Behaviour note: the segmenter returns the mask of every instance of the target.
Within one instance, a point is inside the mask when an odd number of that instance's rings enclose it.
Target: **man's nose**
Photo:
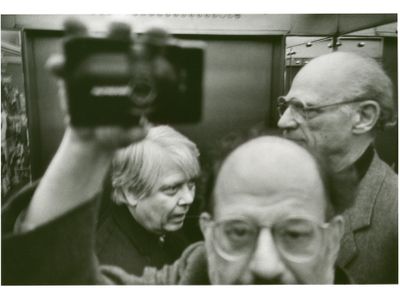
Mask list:
[[[179,196],[178,205],[191,205],[194,199],[194,189],[191,189],[188,184],[184,184],[181,189]]]
[[[284,112],[280,118],[278,122],[278,127],[282,129],[292,129],[296,127],[298,125],[294,117],[290,107],[288,107]]]
[[[258,278],[263,281],[268,282],[280,282],[284,273],[285,267],[284,263],[281,259],[279,252],[275,245],[271,231],[268,229],[262,229],[259,236],[255,251],[252,258],[250,262],[249,268],[254,278]]]

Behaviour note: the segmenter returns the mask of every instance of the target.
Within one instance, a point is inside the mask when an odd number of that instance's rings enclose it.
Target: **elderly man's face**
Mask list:
[[[298,74],[295,79],[289,92],[285,97],[286,101],[293,104],[285,111],[278,122],[278,126],[282,129],[285,137],[300,143],[305,144],[326,156],[337,155],[347,152],[352,136],[352,119],[354,111],[349,105],[339,105],[315,110],[310,112],[307,117],[299,115],[296,111],[296,106],[308,107],[326,105],[334,103],[342,102],[346,100],[346,92],[348,85],[346,78],[350,74],[337,74],[334,69],[337,65],[328,61],[318,66],[313,65],[310,69],[307,65]]]
[[[203,213],[201,222],[206,244],[211,284],[259,284],[333,283],[333,268],[340,242],[340,221],[323,225],[325,221],[326,200],[317,170],[306,155],[294,156],[282,149],[278,155],[272,155],[265,164],[256,153],[247,153],[249,157],[236,157],[225,163],[219,175],[215,188],[214,197],[215,208],[213,217]]]
[[[194,199],[195,189],[194,178],[187,178],[184,172],[172,161],[166,159],[162,168],[162,173],[155,187],[154,191],[142,199],[138,200],[136,205],[131,210],[137,221],[148,230],[156,233],[169,232],[179,230],[183,225],[187,213]]]

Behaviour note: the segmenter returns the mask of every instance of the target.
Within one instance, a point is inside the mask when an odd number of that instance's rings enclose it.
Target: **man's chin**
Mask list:
[[[183,221],[179,222],[175,221],[176,222],[169,222],[169,223],[166,227],[165,225],[165,230],[169,232],[177,231],[178,230],[182,228],[184,222]]]

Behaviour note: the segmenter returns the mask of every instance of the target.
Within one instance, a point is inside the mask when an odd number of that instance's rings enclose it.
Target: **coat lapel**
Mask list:
[[[353,260],[359,251],[355,242],[353,230],[348,224],[351,224],[350,219],[351,221],[351,219],[348,214],[344,214],[345,222],[346,226],[345,227],[345,232],[342,239],[341,244],[341,246],[339,254],[337,261],[339,266],[345,267],[349,262]]]
[[[340,252],[338,258],[338,264],[344,267],[352,261],[358,254],[358,248],[355,239],[358,230],[371,226],[371,221],[374,207],[380,188],[384,181],[385,173],[384,165],[376,153],[374,153],[374,157],[368,170],[358,187],[355,201],[352,207],[343,213],[346,222],[344,235],[342,239]]]

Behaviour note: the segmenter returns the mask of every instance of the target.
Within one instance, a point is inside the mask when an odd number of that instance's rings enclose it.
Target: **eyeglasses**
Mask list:
[[[216,252],[223,258],[230,261],[234,261],[251,255],[255,250],[260,232],[264,228],[270,228],[275,245],[282,256],[289,261],[301,263],[312,260],[320,251],[323,245],[324,230],[329,227],[329,223],[321,224],[309,219],[301,218],[289,218],[281,221],[270,226],[260,226],[246,219],[234,219],[215,222],[213,225],[213,242]]]
[[[288,101],[284,96],[280,96],[277,101],[277,111],[281,117],[290,106],[292,112],[295,116],[303,118],[304,120],[308,120],[313,118],[320,113],[322,109],[330,107],[336,106],[353,103],[364,101],[367,99],[362,98],[346,101],[332,103],[324,105],[314,106],[304,106],[301,102],[297,101]]]

